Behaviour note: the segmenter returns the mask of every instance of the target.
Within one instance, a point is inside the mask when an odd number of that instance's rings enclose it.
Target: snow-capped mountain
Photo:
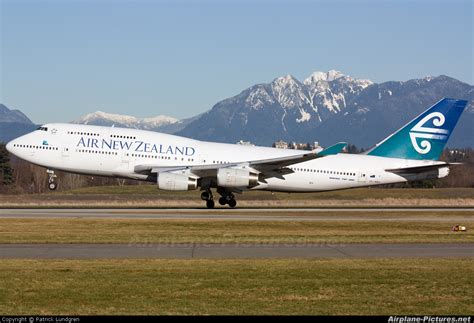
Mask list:
[[[235,96],[217,103],[209,111],[176,134],[198,139],[225,142],[248,141],[261,145],[269,145],[280,138],[286,141],[309,142],[317,141],[324,145],[329,145],[339,141],[347,141],[360,147],[368,147],[376,143],[445,96],[471,100],[448,144],[453,147],[472,147],[474,142],[474,131],[472,127],[474,123],[474,87],[447,76],[429,77],[401,82],[388,82],[377,84],[369,80],[350,77],[338,71],[331,70],[327,72],[314,72],[302,82],[290,75],[275,78],[271,83],[254,85]]]
[[[232,104],[242,101],[243,107],[247,110],[259,110],[267,106],[277,105],[282,111],[282,126],[286,128],[286,123],[294,121],[298,123],[306,122],[312,120],[319,122],[326,118],[328,113],[337,113],[346,108],[346,101],[351,99],[358,94],[365,88],[372,84],[370,80],[355,79],[345,75],[338,71],[332,70],[326,73],[320,72],[315,72],[302,82],[301,82],[291,75],[282,76],[275,79],[269,84],[260,84],[246,90],[236,97],[221,102],[223,105]]]
[[[334,70],[326,72],[314,72],[302,82],[290,75],[279,77],[267,84],[260,84],[250,87],[234,97],[219,102],[207,113],[184,129],[180,134],[202,139],[208,139],[218,134],[216,140],[232,142],[237,138],[245,138],[259,144],[270,144],[269,139],[298,137],[297,134],[322,123],[333,115],[338,114],[345,110],[348,103],[365,89],[373,84],[370,80],[356,79]],[[261,125],[269,125],[268,129]]]
[[[161,115],[155,117],[139,118],[132,116],[108,113],[99,111],[86,115],[72,122],[72,123],[105,126],[110,126],[130,128],[155,131],[172,134],[182,130],[190,123],[194,121],[202,115],[198,115],[193,117],[180,120],[172,117]]]
[[[317,111],[322,107],[322,114],[326,108],[329,112],[337,113],[346,108],[348,102],[366,88],[374,83],[372,81],[364,79],[354,79],[341,73],[341,72],[333,70],[326,73],[320,72],[315,72],[302,82],[306,85],[313,110]],[[318,118],[320,122],[322,120]]]
[[[160,116],[145,118],[139,118],[132,116],[108,113],[100,111],[88,114],[72,122],[78,124],[98,125],[105,126],[112,126],[141,129],[148,130],[153,130],[165,126],[177,123],[180,121],[176,118],[160,115]]]

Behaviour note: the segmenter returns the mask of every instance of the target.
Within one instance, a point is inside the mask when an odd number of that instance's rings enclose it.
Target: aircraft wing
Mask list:
[[[317,153],[313,152],[303,154],[299,155],[288,156],[277,158],[244,162],[239,163],[221,164],[200,165],[194,166],[195,165],[185,166],[165,166],[143,165],[139,165],[135,166],[134,171],[137,173],[149,173],[172,172],[179,172],[184,170],[188,170],[199,177],[216,176],[218,168],[231,168],[233,167],[244,168],[244,167],[253,169],[263,173],[267,171],[273,171],[285,168],[287,166],[321,157]]]
[[[318,152],[314,151],[301,155],[278,158],[263,160],[253,161],[249,163],[250,167],[262,173],[263,177],[266,178],[275,177],[282,178],[283,175],[289,174],[294,172],[286,166],[288,166],[315,159],[339,153],[343,149],[347,146],[347,143],[341,142],[322,150]]]
[[[279,177],[286,174],[293,173],[287,166],[338,153],[347,146],[347,143],[343,143],[341,142],[320,151],[319,152],[315,150],[297,155],[286,156],[282,157],[268,159],[229,164],[216,164],[191,166],[170,166],[140,165],[135,166],[134,171],[137,173],[149,173],[172,172],[183,172],[187,171],[192,174],[198,177],[205,177],[216,176],[218,168],[231,168],[233,167],[254,169],[262,174],[264,178]]]

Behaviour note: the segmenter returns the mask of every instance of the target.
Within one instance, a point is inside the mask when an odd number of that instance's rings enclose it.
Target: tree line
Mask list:
[[[4,145],[0,143],[0,193],[20,194],[27,193],[41,193],[47,191],[48,176],[45,168],[34,165],[9,154]],[[474,187],[474,150],[470,148],[464,149],[445,149],[442,155],[441,160],[452,163],[461,163],[452,168],[449,176],[442,179],[391,185],[385,187],[424,187],[428,188],[435,187]],[[56,171],[58,178],[59,190],[69,190],[83,187],[96,186],[125,185],[148,185],[148,183],[138,181],[109,178],[97,176],[92,176],[80,175]],[[360,153],[362,150],[353,145],[349,145],[348,153]]]

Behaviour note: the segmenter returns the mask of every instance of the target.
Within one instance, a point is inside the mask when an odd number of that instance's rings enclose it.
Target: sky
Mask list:
[[[0,0],[0,103],[23,112],[35,123],[68,122],[98,110],[141,117],[164,115],[180,118],[191,117],[208,110],[219,101],[237,94],[254,84],[267,83],[280,76],[290,74],[302,81],[314,71],[338,70],[355,78],[369,79],[375,82],[400,81],[444,74],[473,85],[473,2],[469,0],[399,1],[370,0],[336,1],[241,1],[75,0]]]

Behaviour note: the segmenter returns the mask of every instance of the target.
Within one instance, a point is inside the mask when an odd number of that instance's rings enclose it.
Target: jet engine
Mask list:
[[[178,191],[184,191],[197,189],[198,186],[196,178],[190,177],[187,175],[164,172],[162,173],[158,173],[157,178],[157,182],[158,188],[163,190]]]
[[[218,186],[225,187],[253,187],[258,185],[258,174],[249,171],[244,169],[224,168],[219,168],[217,174],[217,182]]]

